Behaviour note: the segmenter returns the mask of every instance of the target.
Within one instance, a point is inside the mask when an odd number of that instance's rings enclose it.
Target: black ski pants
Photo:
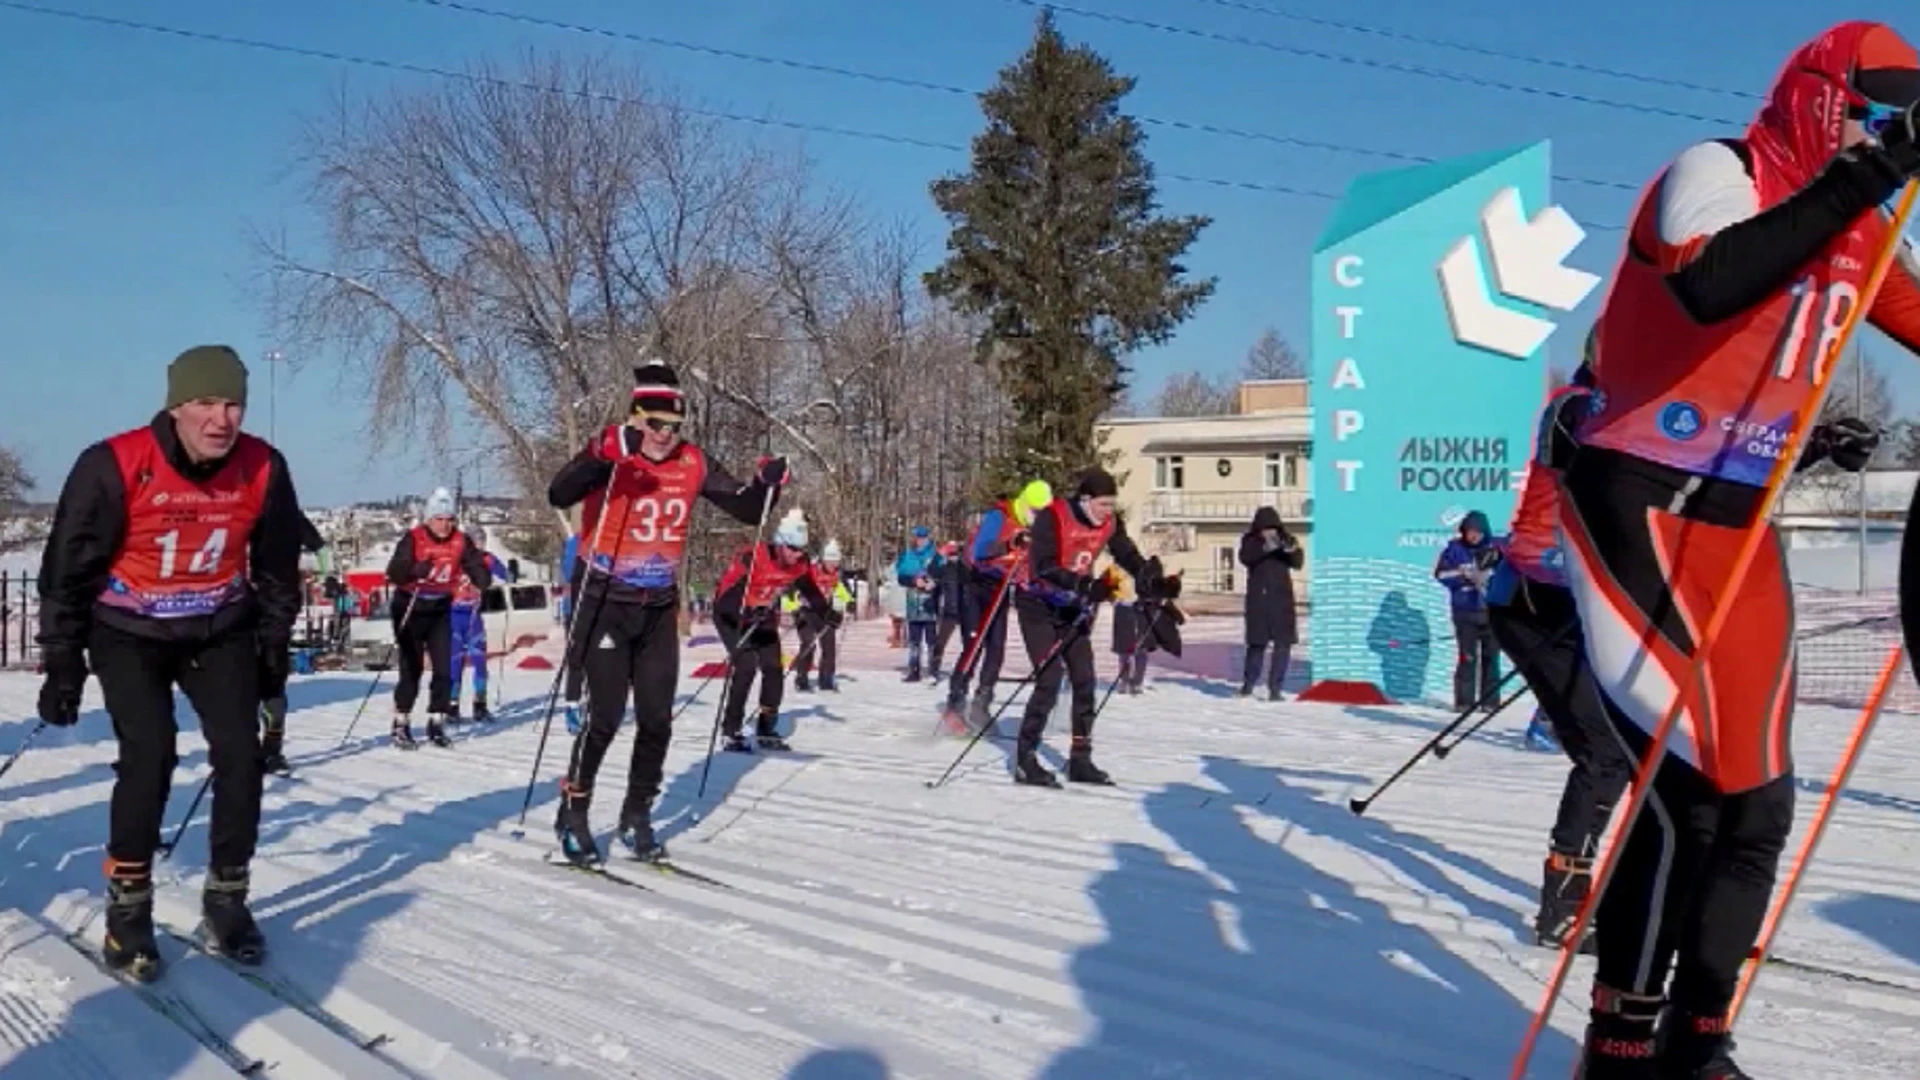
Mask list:
[[[1551,835],[1552,850],[1571,856],[1591,857],[1596,853],[1615,806],[1630,779],[1634,768],[1613,728],[1605,698],[1586,661],[1584,640],[1572,594],[1564,587],[1525,580],[1507,603],[1489,608],[1490,627],[1495,640],[1521,674],[1554,729],[1555,735],[1571,763]]]
[[[961,627],[961,621],[958,615],[943,613],[938,620],[929,658],[930,673],[937,676],[942,669],[945,653],[953,636]],[[962,638],[964,648],[965,634]]]
[[[991,698],[1003,662],[1009,617],[1006,609],[1012,606],[1011,597],[1003,599],[990,624],[982,626],[1000,591],[1000,582],[976,578],[968,583],[963,591],[961,628],[965,651],[974,651],[976,639],[984,633],[984,640],[972,659],[972,666],[979,674],[979,693],[984,697]],[[963,663],[955,665],[950,684],[949,702],[956,706],[964,705],[973,672]]]
[[[721,728],[727,735],[736,735],[742,731],[747,696],[757,675],[760,682],[760,718],[756,725],[756,733],[771,734],[784,689],[780,638],[777,626],[745,623],[739,614],[716,614],[715,626],[729,657],[728,684]]]
[[[631,699],[637,726],[621,821],[647,814],[660,789],[665,758],[670,743],[674,698],[680,664],[676,606],[672,604],[643,604],[594,597],[587,600],[571,649],[571,661],[586,673],[587,718],[574,742],[567,777],[569,790],[589,795]]]
[[[1091,637],[1077,610],[1058,610],[1037,600],[1019,600],[1016,604],[1023,640],[1035,673],[1018,736],[1018,748],[1021,753],[1032,753],[1038,747],[1056,703],[1063,678],[1070,682],[1072,749],[1077,753],[1089,750],[1097,703],[1097,678]]]
[[[1720,793],[1701,773],[1669,754],[1657,772],[1643,812],[1637,820],[1597,913],[1598,983],[1626,992],[1657,997],[1666,988],[1673,1004],[1686,1016],[1721,1017],[1730,1006],[1743,965],[1756,939],[1770,901],[1779,861],[1792,827],[1795,797],[1794,777],[1790,773],[1755,789],[1733,794]],[[1631,735],[1640,735],[1635,758],[1648,741],[1635,728]]]
[[[450,607],[444,602],[417,601],[409,603],[404,594],[397,593],[392,606],[398,673],[394,693],[394,704],[397,714],[410,714],[417,700],[424,668],[430,664],[428,713],[446,716],[453,711],[451,671],[452,661]]]
[[[177,762],[174,689],[177,685],[197,714],[206,741],[211,771],[210,867],[226,869],[248,867],[256,848],[263,778],[260,763],[258,673],[255,636],[251,628],[199,642],[168,642],[141,637],[97,623],[89,639],[90,666],[99,679],[118,744],[107,853],[115,861],[148,864],[159,846],[173,770]]]
[[[1473,707],[1494,690],[1497,680],[1498,653],[1486,610],[1454,611],[1452,618],[1457,644],[1457,658],[1454,676],[1454,694],[1456,711]],[[1494,703],[1489,701],[1484,704],[1490,708]]]
[[[814,669],[816,655],[818,659],[818,673],[822,683],[832,683],[837,672],[837,627],[829,625],[821,615],[802,608],[795,613],[795,621],[799,639],[799,652],[792,668],[797,677],[806,678]]]

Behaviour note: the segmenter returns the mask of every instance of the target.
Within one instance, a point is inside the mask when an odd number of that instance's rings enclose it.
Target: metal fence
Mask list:
[[[38,624],[38,600],[36,584],[37,575],[26,571],[0,571],[0,668],[34,667],[38,662],[38,648],[34,640]]]

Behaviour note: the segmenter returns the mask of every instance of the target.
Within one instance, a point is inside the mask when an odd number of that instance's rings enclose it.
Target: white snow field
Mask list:
[[[385,682],[348,746],[337,746],[367,687],[366,675],[318,675],[294,681],[290,749],[298,775],[269,779],[254,895],[277,971],[361,1037],[385,1036],[375,1052],[171,939],[163,988],[186,999],[238,1057],[268,1077],[612,1077],[800,1080],[1242,1078],[1502,1080],[1554,958],[1525,940],[1563,760],[1523,749],[1518,707],[1444,762],[1425,763],[1359,819],[1346,809],[1445,722],[1434,710],[1279,704],[1233,698],[1229,686],[1171,673],[1141,697],[1115,696],[1098,729],[1098,756],[1121,786],[1045,792],[1008,783],[1005,743],[983,742],[948,787],[927,789],[961,744],[932,730],[936,691],[871,668],[843,673],[842,693],[787,696],[793,753],[716,758],[706,800],[694,802],[718,688],[710,685],[679,723],[658,819],[679,863],[729,884],[728,889],[616,862],[644,891],[545,864],[565,734],[558,722],[523,838],[513,836],[551,673],[510,670],[499,723],[456,728],[456,746],[405,753],[387,747]],[[1762,1080],[1920,1077],[1920,738],[1910,714],[1889,714],[1859,771],[1779,943],[1740,1028],[1741,1061]],[[232,1067],[62,941],[79,925],[96,937],[113,742],[94,687],[79,727],[45,736],[0,783],[0,1075],[7,1079],[231,1077]],[[1804,825],[1854,717],[1839,708],[1805,707],[1798,731]],[[206,861],[205,804],[162,874],[160,915],[190,929]],[[1530,1075],[1557,1080],[1570,1072],[1592,968],[1581,962]],[[0,753],[9,753],[31,726],[37,679],[0,675]],[[186,706],[169,831],[205,772],[205,750]],[[624,732],[602,773],[596,823],[613,828],[630,744]]]

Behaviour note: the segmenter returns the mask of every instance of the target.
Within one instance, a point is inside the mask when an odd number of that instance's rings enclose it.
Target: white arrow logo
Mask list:
[[[1564,261],[1585,237],[1585,232],[1560,206],[1549,206],[1530,221],[1525,218],[1517,189],[1508,187],[1498,191],[1481,211],[1481,221],[1492,258],[1495,282],[1502,295],[1563,311],[1576,307],[1600,282],[1599,276],[1566,266]],[[1489,291],[1476,237],[1469,234],[1452,247],[1438,265],[1442,293],[1456,340],[1521,360],[1532,356],[1554,331],[1554,322],[1498,305]]]

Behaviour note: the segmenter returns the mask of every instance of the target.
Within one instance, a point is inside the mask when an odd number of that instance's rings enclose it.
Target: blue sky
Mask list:
[[[300,127],[339,89],[365,94],[434,81],[429,77],[21,11],[0,2],[8,62],[0,70],[7,122],[0,131],[0,333],[8,352],[0,404],[0,440],[24,452],[48,498],[85,443],[143,421],[160,402],[165,361],[188,344],[224,340],[254,361],[274,345],[254,288],[259,267],[247,237],[255,225],[312,238],[292,156]],[[1092,45],[1141,82],[1128,106],[1135,114],[1375,151],[1350,153],[1150,125],[1148,149],[1161,172],[1338,194],[1355,175],[1404,163],[1386,155],[1446,157],[1551,137],[1556,173],[1603,184],[1556,182],[1556,199],[1588,227],[1622,222],[1637,186],[1692,140],[1738,133],[1788,51],[1837,17],[1778,0],[1748,0],[1737,19],[1715,23],[1715,48],[1674,22],[1671,2],[1515,6],[1491,1],[1073,0],[1057,13],[1064,33]],[[41,6],[371,58],[447,68],[536,49],[617,55],[711,108],[963,146],[980,122],[973,99],[503,21],[402,0],[267,4],[240,0],[32,0]],[[981,88],[1026,45],[1037,10],[1025,0],[706,0],[474,0],[475,4],[624,32],[951,85]],[[1165,179],[1166,208],[1215,217],[1188,260],[1194,272],[1219,276],[1219,292],[1170,344],[1136,357],[1142,394],[1177,370],[1229,370],[1267,324],[1305,345],[1308,261],[1332,200]],[[419,490],[450,478],[420,451],[369,461],[361,447],[363,401],[320,357],[279,378],[276,431],[307,502],[319,505]],[[826,179],[854,192],[876,214],[911,226],[930,265],[941,253],[945,231],[926,194],[930,179],[965,166],[963,152],[741,125],[741,136],[802,144]],[[1882,340],[1867,346],[1892,373],[1902,405],[1920,412],[1920,370]],[[1618,254],[1619,232],[1595,231],[1571,262],[1604,273]],[[1885,19],[1912,35],[1890,2],[1855,4],[1844,17]],[[257,362],[252,429],[268,430],[267,372]],[[1215,38],[1094,18],[1073,9],[1153,22]],[[1598,292],[1568,325],[1590,320]],[[1321,54],[1307,57],[1225,37]],[[1408,39],[1445,39],[1479,53]]]

